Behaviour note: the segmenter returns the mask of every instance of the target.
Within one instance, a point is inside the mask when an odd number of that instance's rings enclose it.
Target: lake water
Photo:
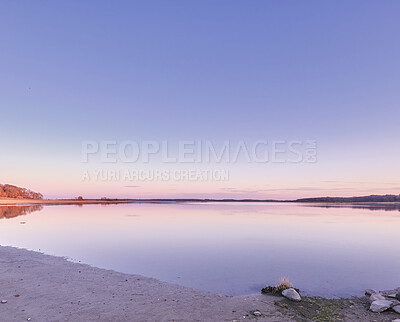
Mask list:
[[[0,207],[0,244],[41,251],[47,254],[64,256],[68,259],[122,272],[140,274],[199,289],[232,295],[258,293],[263,286],[275,284],[281,277],[286,276],[305,294],[335,297],[361,295],[366,288],[391,289],[400,286],[400,213],[398,207],[376,207],[356,208],[336,207],[330,208],[293,204],[271,203],[184,203],[180,204],[130,204],[108,205],[10,207]]]

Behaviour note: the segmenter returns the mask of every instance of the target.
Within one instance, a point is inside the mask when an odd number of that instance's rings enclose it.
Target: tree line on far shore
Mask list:
[[[344,203],[349,202],[347,203],[362,202],[400,202],[400,195],[369,195],[371,196],[349,197],[325,197],[309,198],[305,198],[294,200],[297,202],[314,202],[335,203]]]
[[[15,186],[7,184],[0,184],[0,198],[5,198],[26,199],[39,199],[39,200],[43,199],[43,195],[40,193],[34,192],[28,189]]]

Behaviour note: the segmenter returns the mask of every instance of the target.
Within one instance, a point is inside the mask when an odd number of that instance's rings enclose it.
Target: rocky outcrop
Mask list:
[[[385,300],[387,299],[383,296],[379,294],[372,294],[369,299],[371,303],[377,300]]]
[[[380,313],[387,310],[388,309],[392,306],[392,302],[388,300],[376,300],[371,303],[370,309],[371,311],[376,313]]]
[[[397,294],[399,294],[399,289],[388,291],[377,292],[372,289],[367,289],[365,292],[366,296],[370,295],[369,299],[371,303],[370,307],[370,311],[377,313],[380,313],[391,309],[393,311],[400,314],[400,301],[397,300]]]

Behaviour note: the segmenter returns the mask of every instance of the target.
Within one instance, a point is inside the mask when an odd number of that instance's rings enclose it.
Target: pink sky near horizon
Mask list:
[[[28,160],[21,156],[19,147],[10,147],[11,154],[6,154],[0,161],[1,168],[9,170],[1,175],[1,183],[7,183],[28,188],[40,192],[47,198],[73,198],[81,195],[86,198],[99,198],[103,197],[118,198],[230,198],[276,199],[280,200],[324,196],[351,196],[377,194],[400,194],[400,173],[393,171],[400,159],[397,153],[393,153],[391,148],[381,144],[377,155],[366,148],[353,150],[348,146],[332,149],[321,143],[318,148],[318,157],[316,163],[249,163],[238,161],[234,163],[186,164],[179,163],[167,164],[157,160],[146,164],[142,163],[128,164],[119,162],[111,164],[102,163],[98,157],[83,164],[79,141],[77,141],[78,148],[66,150],[60,149],[36,152],[32,149]],[[229,175],[228,181],[175,181],[171,180],[137,181],[124,180],[123,175],[126,171],[134,169],[144,170],[159,169],[178,171],[186,169],[205,170],[217,169],[227,171]],[[100,168],[103,172],[109,169],[121,171],[119,180],[96,180],[92,177],[89,181],[82,181],[86,169],[92,173]],[[391,154],[391,158],[383,157]]]
[[[395,182],[341,181],[327,180],[323,182],[308,180],[306,184],[281,184],[274,182],[265,184],[259,181],[251,180],[253,184],[247,184],[237,180],[231,180],[227,182],[104,182],[83,182],[64,175],[56,177],[46,178],[37,177],[32,179],[18,178],[6,182],[40,192],[47,198],[74,198],[81,195],[85,198],[99,198],[103,197],[116,198],[206,198],[214,199],[225,198],[240,199],[244,198],[259,199],[274,199],[281,200],[325,196],[354,196],[376,194],[399,194],[400,188]]]

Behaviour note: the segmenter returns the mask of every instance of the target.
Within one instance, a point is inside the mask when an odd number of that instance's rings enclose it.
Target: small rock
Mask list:
[[[385,300],[387,299],[383,296],[379,294],[372,294],[369,299],[370,300],[370,304],[371,303],[377,300]]]
[[[399,291],[396,295],[396,299],[400,300],[400,293]]]
[[[376,290],[372,289],[366,289],[365,291],[365,295],[369,296],[373,294],[377,294],[378,292]]]
[[[255,316],[261,316],[262,315],[261,312],[257,311],[254,311],[252,314]]]
[[[396,300],[391,300],[393,299],[389,300],[392,302],[392,306],[396,306],[400,305],[400,301]]]
[[[400,305],[397,305],[393,307],[392,306],[392,310],[400,314]]]
[[[7,300],[1,300],[1,304],[6,304],[7,302]]]
[[[386,296],[390,298],[396,298],[396,293],[392,293],[394,294],[387,294]]]
[[[373,302],[372,301],[370,308],[371,311],[377,313],[383,312],[384,311],[388,309],[392,306],[392,302],[387,300],[377,300]]]
[[[394,319],[396,320],[392,320],[392,322],[400,322],[400,319]]]
[[[301,297],[298,292],[294,289],[292,288],[288,288],[290,289],[283,290],[282,293],[283,296],[293,301],[301,301]]]

